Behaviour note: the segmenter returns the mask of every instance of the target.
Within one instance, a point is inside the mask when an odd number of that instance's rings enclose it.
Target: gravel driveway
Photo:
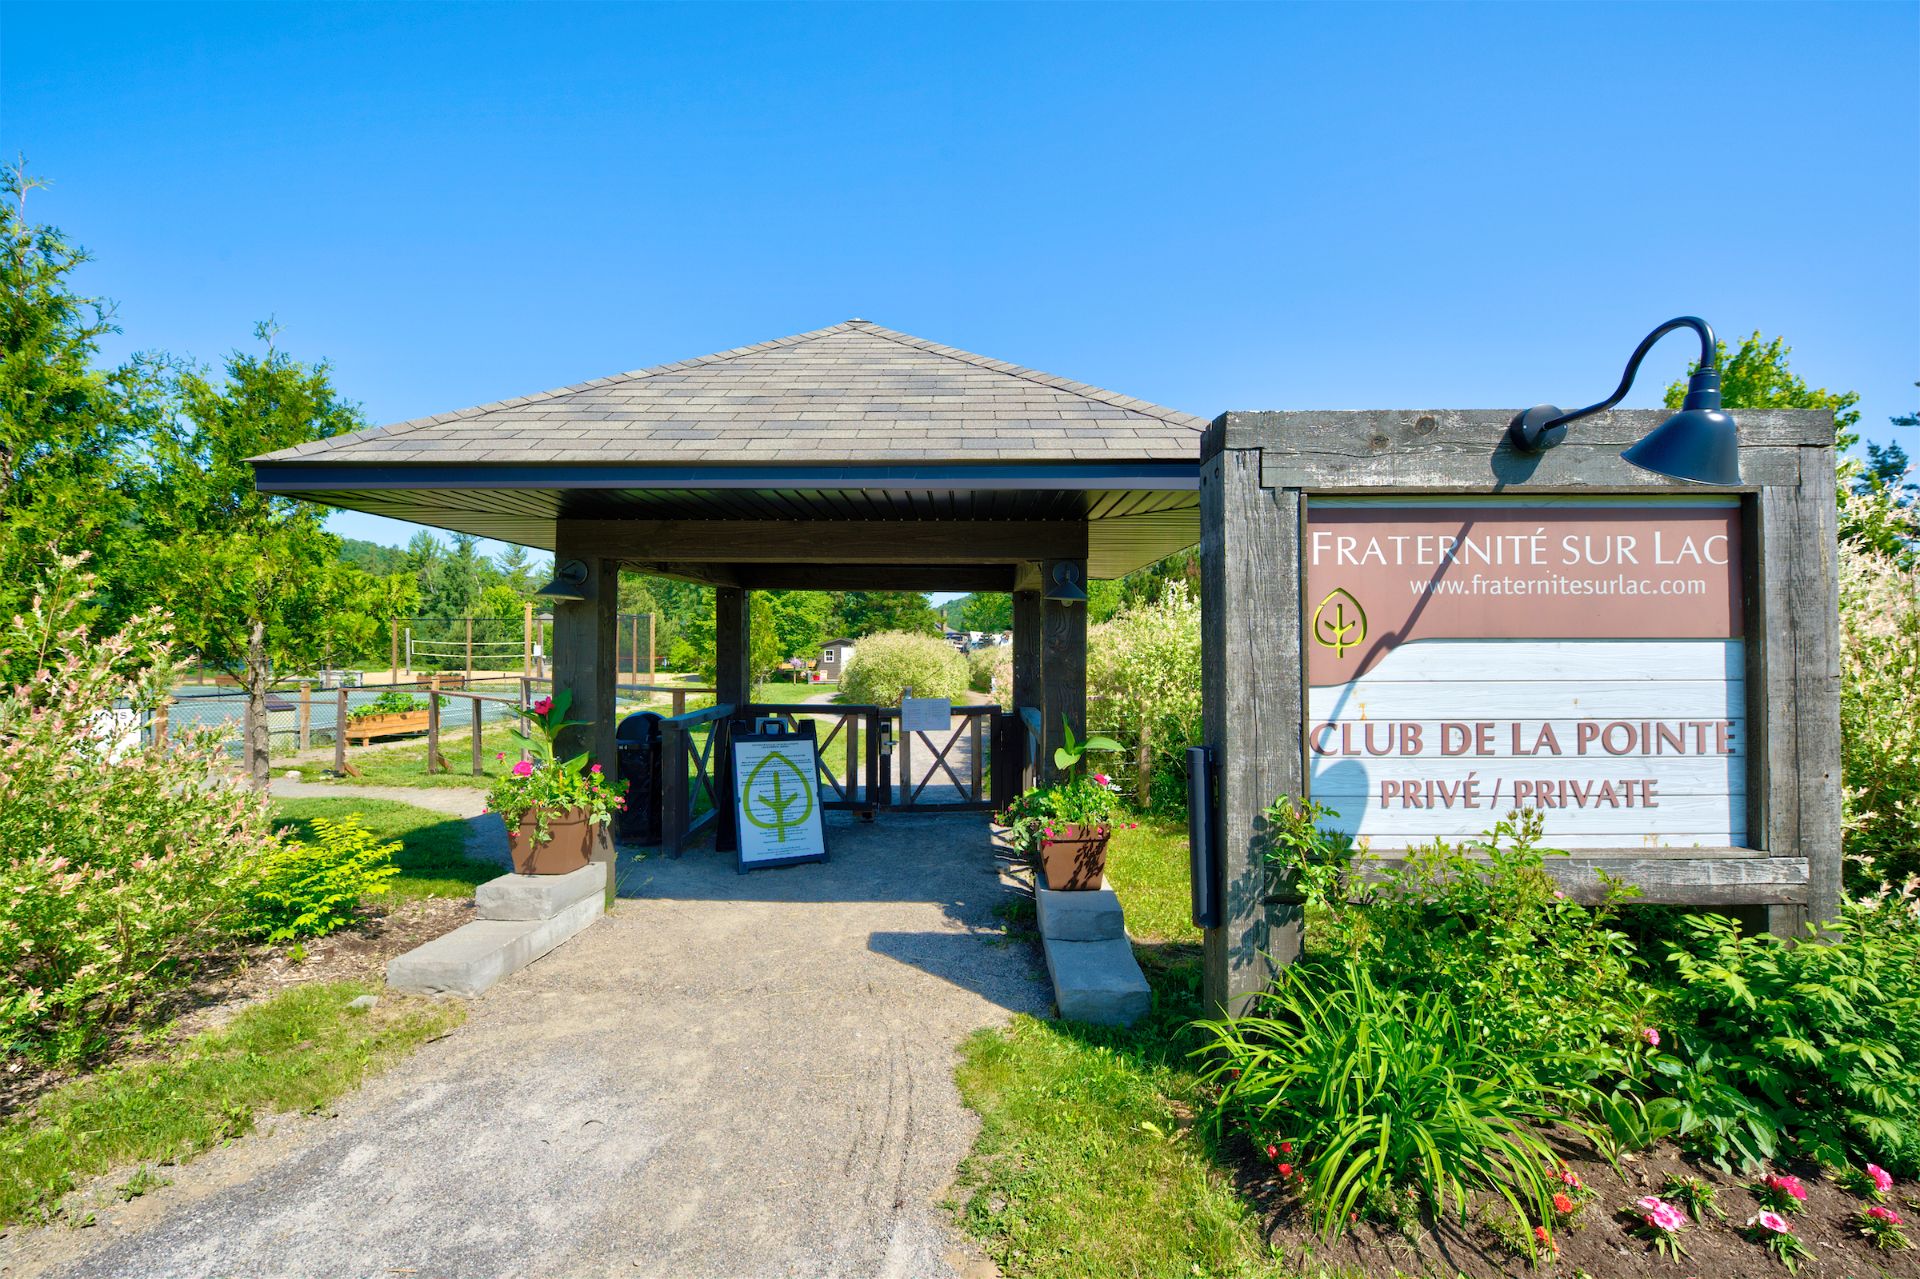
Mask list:
[[[343,1101],[332,1118],[293,1118],[172,1172],[176,1184],[105,1213],[92,1230],[41,1230],[9,1240],[10,1275],[135,1276],[875,1276],[926,1277],[993,1274],[953,1231],[939,1202],[978,1125],[951,1082],[956,1046],[973,1030],[1049,1006],[1030,946],[1000,942],[992,909],[1014,891],[999,875],[983,818],[886,814],[872,825],[830,815],[832,862],[736,875],[731,857],[698,850],[679,860],[623,860],[620,905],[610,917],[474,1002],[467,1024]]]

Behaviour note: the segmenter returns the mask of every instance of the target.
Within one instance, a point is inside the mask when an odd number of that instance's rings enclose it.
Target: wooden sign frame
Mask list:
[[[753,870],[830,860],[821,794],[819,761],[815,725],[805,720],[793,731],[761,732],[734,735],[730,742],[731,804],[736,834],[736,871],[743,874]],[[783,766],[804,777],[807,808],[793,824],[803,829],[801,852],[768,855],[758,849],[760,842],[752,832],[768,828],[765,822],[755,820],[749,809],[757,793],[751,784],[756,773],[771,760],[783,760]],[[783,820],[788,806],[802,796],[781,797],[787,801],[774,815],[784,840],[788,824]],[[810,767],[803,770],[790,752],[766,749],[779,746],[803,750]]]

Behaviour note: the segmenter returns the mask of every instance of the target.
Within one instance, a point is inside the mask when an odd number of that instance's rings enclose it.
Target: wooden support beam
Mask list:
[[[738,587],[740,583],[730,565],[718,564],[626,560],[622,566],[631,572],[718,587]]]
[[[1012,598],[1013,609],[1012,702],[1015,708],[1024,706],[1038,708],[1042,707],[1041,624],[1041,607],[1038,589],[1014,591]]]
[[[553,691],[569,691],[572,697],[567,718],[587,722],[562,734],[559,749],[562,758],[584,752],[610,774],[617,769],[615,750],[618,564],[593,545],[567,538],[564,524],[555,564],[577,559],[587,566],[587,579],[582,589],[587,598],[579,601],[554,600],[552,630]]]
[[[751,702],[750,640],[750,593],[738,588],[722,587],[715,590],[716,642],[716,704],[736,706]]]
[[[736,584],[751,590],[894,590],[960,592],[984,591],[1007,592],[1013,588],[1016,570],[1010,565],[880,564],[780,564],[745,563],[728,566]]]
[[[1261,487],[1261,451],[1230,448],[1202,465],[1203,537],[1201,541],[1204,739],[1216,751],[1221,923],[1205,930],[1203,941],[1203,997],[1213,1011],[1240,1014],[1271,979],[1274,963],[1292,962],[1302,946],[1303,909],[1297,904],[1278,900],[1262,849],[1263,811],[1276,799],[1306,794],[1301,606],[1303,570],[1300,549],[1303,498],[1298,489],[1274,490]]]
[[[1039,768],[1043,777],[1054,776],[1053,752],[1064,743],[1064,726],[1070,724],[1077,739],[1086,735],[1086,679],[1087,607],[1085,602],[1069,603],[1052,601],[1040,596],[1042,730]],[[1055,581],[1054,566],[1063,562],[1071,565],[1077,582],[1085,582],[1085,560],[1058,561],[1048,560],[1042,563],[1043,580]]]
[[[1012,564],[1040,558],[1085,559],[1089,535],[1085,520],[1040,521],[898,520],[560,520],[556,523],[557,541],[609,557],[648,562],[720,563],[979,564]]]

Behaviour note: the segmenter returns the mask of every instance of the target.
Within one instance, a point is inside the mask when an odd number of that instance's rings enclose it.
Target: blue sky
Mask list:
[[[332,360],[340,387],[376,421],[395,421],[810,329],[854,316],[1209,416],[1229,408],[1492,407],[1600,399],[1641,334],[1672,314],[1700,313],[1731,338],[1756,329],[1789,338],[1796,370],[1817,384],[1860,391],[1869,437],[1897,438],[1885,420],[1920,401],[1920,5],[828,6],[28,5],[0,9],[0,150],[57,184],[33,205],[96,254],[83,286],[118,301],[122,351],[158,348],[214,362],[272,314],[294,354]],[[1629,404],[1650,405],[1693,354],[1683,334],[1658,349]],[[407,527],[345,515],[336,531],[399,542]]]

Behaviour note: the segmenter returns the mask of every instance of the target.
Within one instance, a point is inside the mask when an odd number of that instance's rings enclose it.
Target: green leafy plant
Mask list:
[[[390,880],[401,872],[391,859],[401,846],[398,840],[381,844],[356,815],[335,820],[317,817],[312,824],[317,837],[311,844],[288,838],[254,863],[251,880],[244,891],[243,927],[273,943],[323,935],[352,922],[364,898],[388,893]]]
[[[1077,769],[1086,754],[1096,751],[1106,752],[1121,750],[1120,744],[1111,737],[1103,734],[1090,734],[1085,740],[1077,740],[1070,719],[1062,714],[1063,744],[1055,749],[1053,759],[1055,767],[1062,772],[1070,772]]]
[[[839,679],[842,700],[851,703],[896,707],[909,688],[914,696],[964,701],[970,678],[968,660],[940,636],[904,631],[887,631],[862,637]]]
[[[1864,1168],[1848,1165],[1837,1170],[1833,1177],[1837,1185],[1851,1193],[1876,1203],[1886,1202],[1893,1185],[1892,1176],[1877,1164],[1867,1163]]]
[[[511,730],[534,758],[519,761],[493,783],[488,791],[487,808],[499,815],[510,833],[516,831],[529,813],[535,815],[535,842],[551,841],[550,821],[554,815],[583,809],[592,824],[606,824],[614,811],[624,806],[625,780],[608,782],[600,764],[589,765],[585,752],[562,761],[556,757],[555,745],[561,731],[589,723],[566,719],[572,700],[570,690],[563,690],[533,702],[529,715],[534,731]]]
[[[372,701],[350,710],[347,717],[349,723],[359,723],[378,716],[409,713],[425,709],[426,703],[409,693],[398,690],[390,690],[381,694]]]
[[[998,820],[1006,828],[1011,846],[1030,858],[1038,855],[1042,842],[1062,826],[1109,828],[1117,805],[1118,786],[1104,773],[1074,776],[1025,791],[1013,799]]]
[[[1475,1032],[1446,995],[1381,988],[1362,961],[1349,956],[1323,964],[1297,964],[1284,970],[1250,1015],[1202,1023],[1206,1079],[1218,1094],[1207,1121],[1218,1131],[1236,1130],[1248,1136],[1280,1132],[1301,1151],[1302,1184],[1321,1232],[1333,1236],[1367,1201],[1413,1185],[1435,1213],[1465,1213],[1474,1190],[1492,1190],[1521,1220],[1552,1221],[1555,1155],[1541,1134],[1542,1125],[1565,1120],[1575,1096],[1544,1078],[1560,1072],[1550,1053],[1496,1041]]]
[[[1790,944],[1766,935],[1742,937],[1732,920],[1711,916],[1689,919],[1668,951],[1668,997],[1675,1041],[1673,1057],[1655,1063],[1649,1084],[1672,1098],[1682,1140],[1724,1165],[1754,1166],[1786,1146],[1829,1166],[1872,1157],[1901,1172],[1920,1168],[1920,977],[1920,922],[1899,902],[1850,906],[1817,937]]]
[[[1725,1220],[1725,1213],[1718,1207],[1716,1190],[1706,1179],[1693,1175],[1671,1174],[1663,1180],[1661,1196],[1670,1202],[1680,1205],[1696,1223],[1705,1222],[1708,1213],[1718,1220]]]

